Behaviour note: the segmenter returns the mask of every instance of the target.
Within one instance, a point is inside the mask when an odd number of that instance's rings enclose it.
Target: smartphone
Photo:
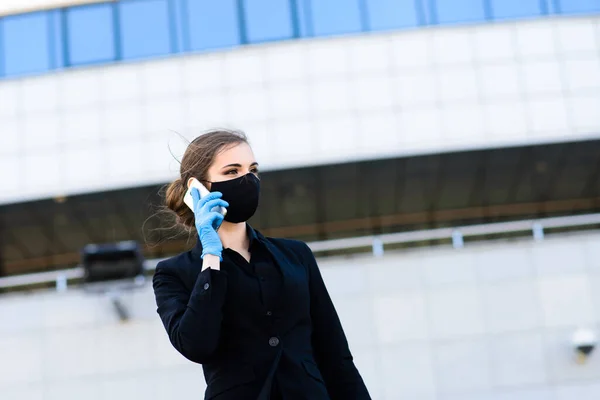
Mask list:
[[[196,178],[192,178],[190,185],[184,196],[184,202],[193,212],[194,210],[193,203],[193,199],[190,191],[194,188],[198,189],[201,199],[210,193],[208,189],[200,182]],[[217,206],[212,210],[220,213],[225,216],[227,211],[225,207]]]

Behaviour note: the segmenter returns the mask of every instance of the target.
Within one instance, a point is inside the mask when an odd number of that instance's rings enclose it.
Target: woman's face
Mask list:
[[[208,180],[214,182],[226,181],[240,177],[250,173],[258,175],[259,169],[252,150],[250,146],[246,143],[241,143],[227,148],[216,156],[214,161],[208,171]],[[210,182],[208,188],[210,191]]]

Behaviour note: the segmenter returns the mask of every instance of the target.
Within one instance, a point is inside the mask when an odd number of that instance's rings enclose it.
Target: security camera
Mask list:
[[[583,328],[577,330],[572,337],[572,345],[576,353],[577,361],[578,363],[583,364],[589,358],[591,354],[594,350],[598,342],[596,334],[592,330]]]

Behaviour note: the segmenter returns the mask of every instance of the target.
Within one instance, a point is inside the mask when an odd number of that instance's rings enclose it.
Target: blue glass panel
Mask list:
[[[123,59],[133,59],[168,54],[171,50],[171,42],[169,18],[169,9],[167,0],[145,0],[143,1],[133,1],[119,2],[119,12],[122,55]]]
[[[187,5],[189,44],[191,50],[202,50],[216,48],[229,47],[240,44],[240,40],[239,23],[237,9],[237,1],[233,0],[188,0]]]
[[[417,0],[366,0],[369,22],[369,28],[372,30],[385,30],[397,28],[418,26],[420,23],[422,10],[420,8],[421,1]]]
[[[491,0],[491,8],[493,19],[515,18],[533,16],[538,16],[542,14],[542,2],[539,0]]]
[[[68,54],[68,65],[78,65],[110,61],[116,60],[115,41],[114,37],[113,10],[111,4],[100,4],[98,5],[86,6],[69,8],[66,12],[66,23]]]
[[[600,11],[600,0],[559,0],[559,7],[561,12],[566,14],[577,13],[595,13]]]
[[[360,8],[359,0],[330,0],[326,1],[320,0],[312,0],[311,5],[312,23],[315,36],[322,36],[349,33],[360,32],[362,28]]]
[[[434,0],[437,6],[435,10],[438,23],[446,23],[469,22],[485,20],[485,13],[484,0]]]
[[[244,8],[246,32],[248,42],[258,42],[290,38],[294,36],[292,18],[290,10],[290,0],[245,0],[244,4]]]
[[[11,76],[46,71],[52,67],[51,58],[49,31],[50,33],[48,13],[42,12],[41,13],[23,14],[4,18],[3,31],[4,69],[4,75]]]

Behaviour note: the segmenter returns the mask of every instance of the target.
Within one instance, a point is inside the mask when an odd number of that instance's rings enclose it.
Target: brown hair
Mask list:
[[[248,139],[243,132],[235,130],[218,129],[212,130],[195,138],[188,146],[184,154],[180,164],[180,177],[167,186],[165,196],[165,206],[176,214],[176,222],[184,226],[189,231],[195,230],[194,218],[194,214],[185,204],[183,200],[187,189],[187,182],[192,176],[201,181],[208,180],[208,170],[213,163],[216,156],[221,152],[234,145],[242,143],[248,143]]]

